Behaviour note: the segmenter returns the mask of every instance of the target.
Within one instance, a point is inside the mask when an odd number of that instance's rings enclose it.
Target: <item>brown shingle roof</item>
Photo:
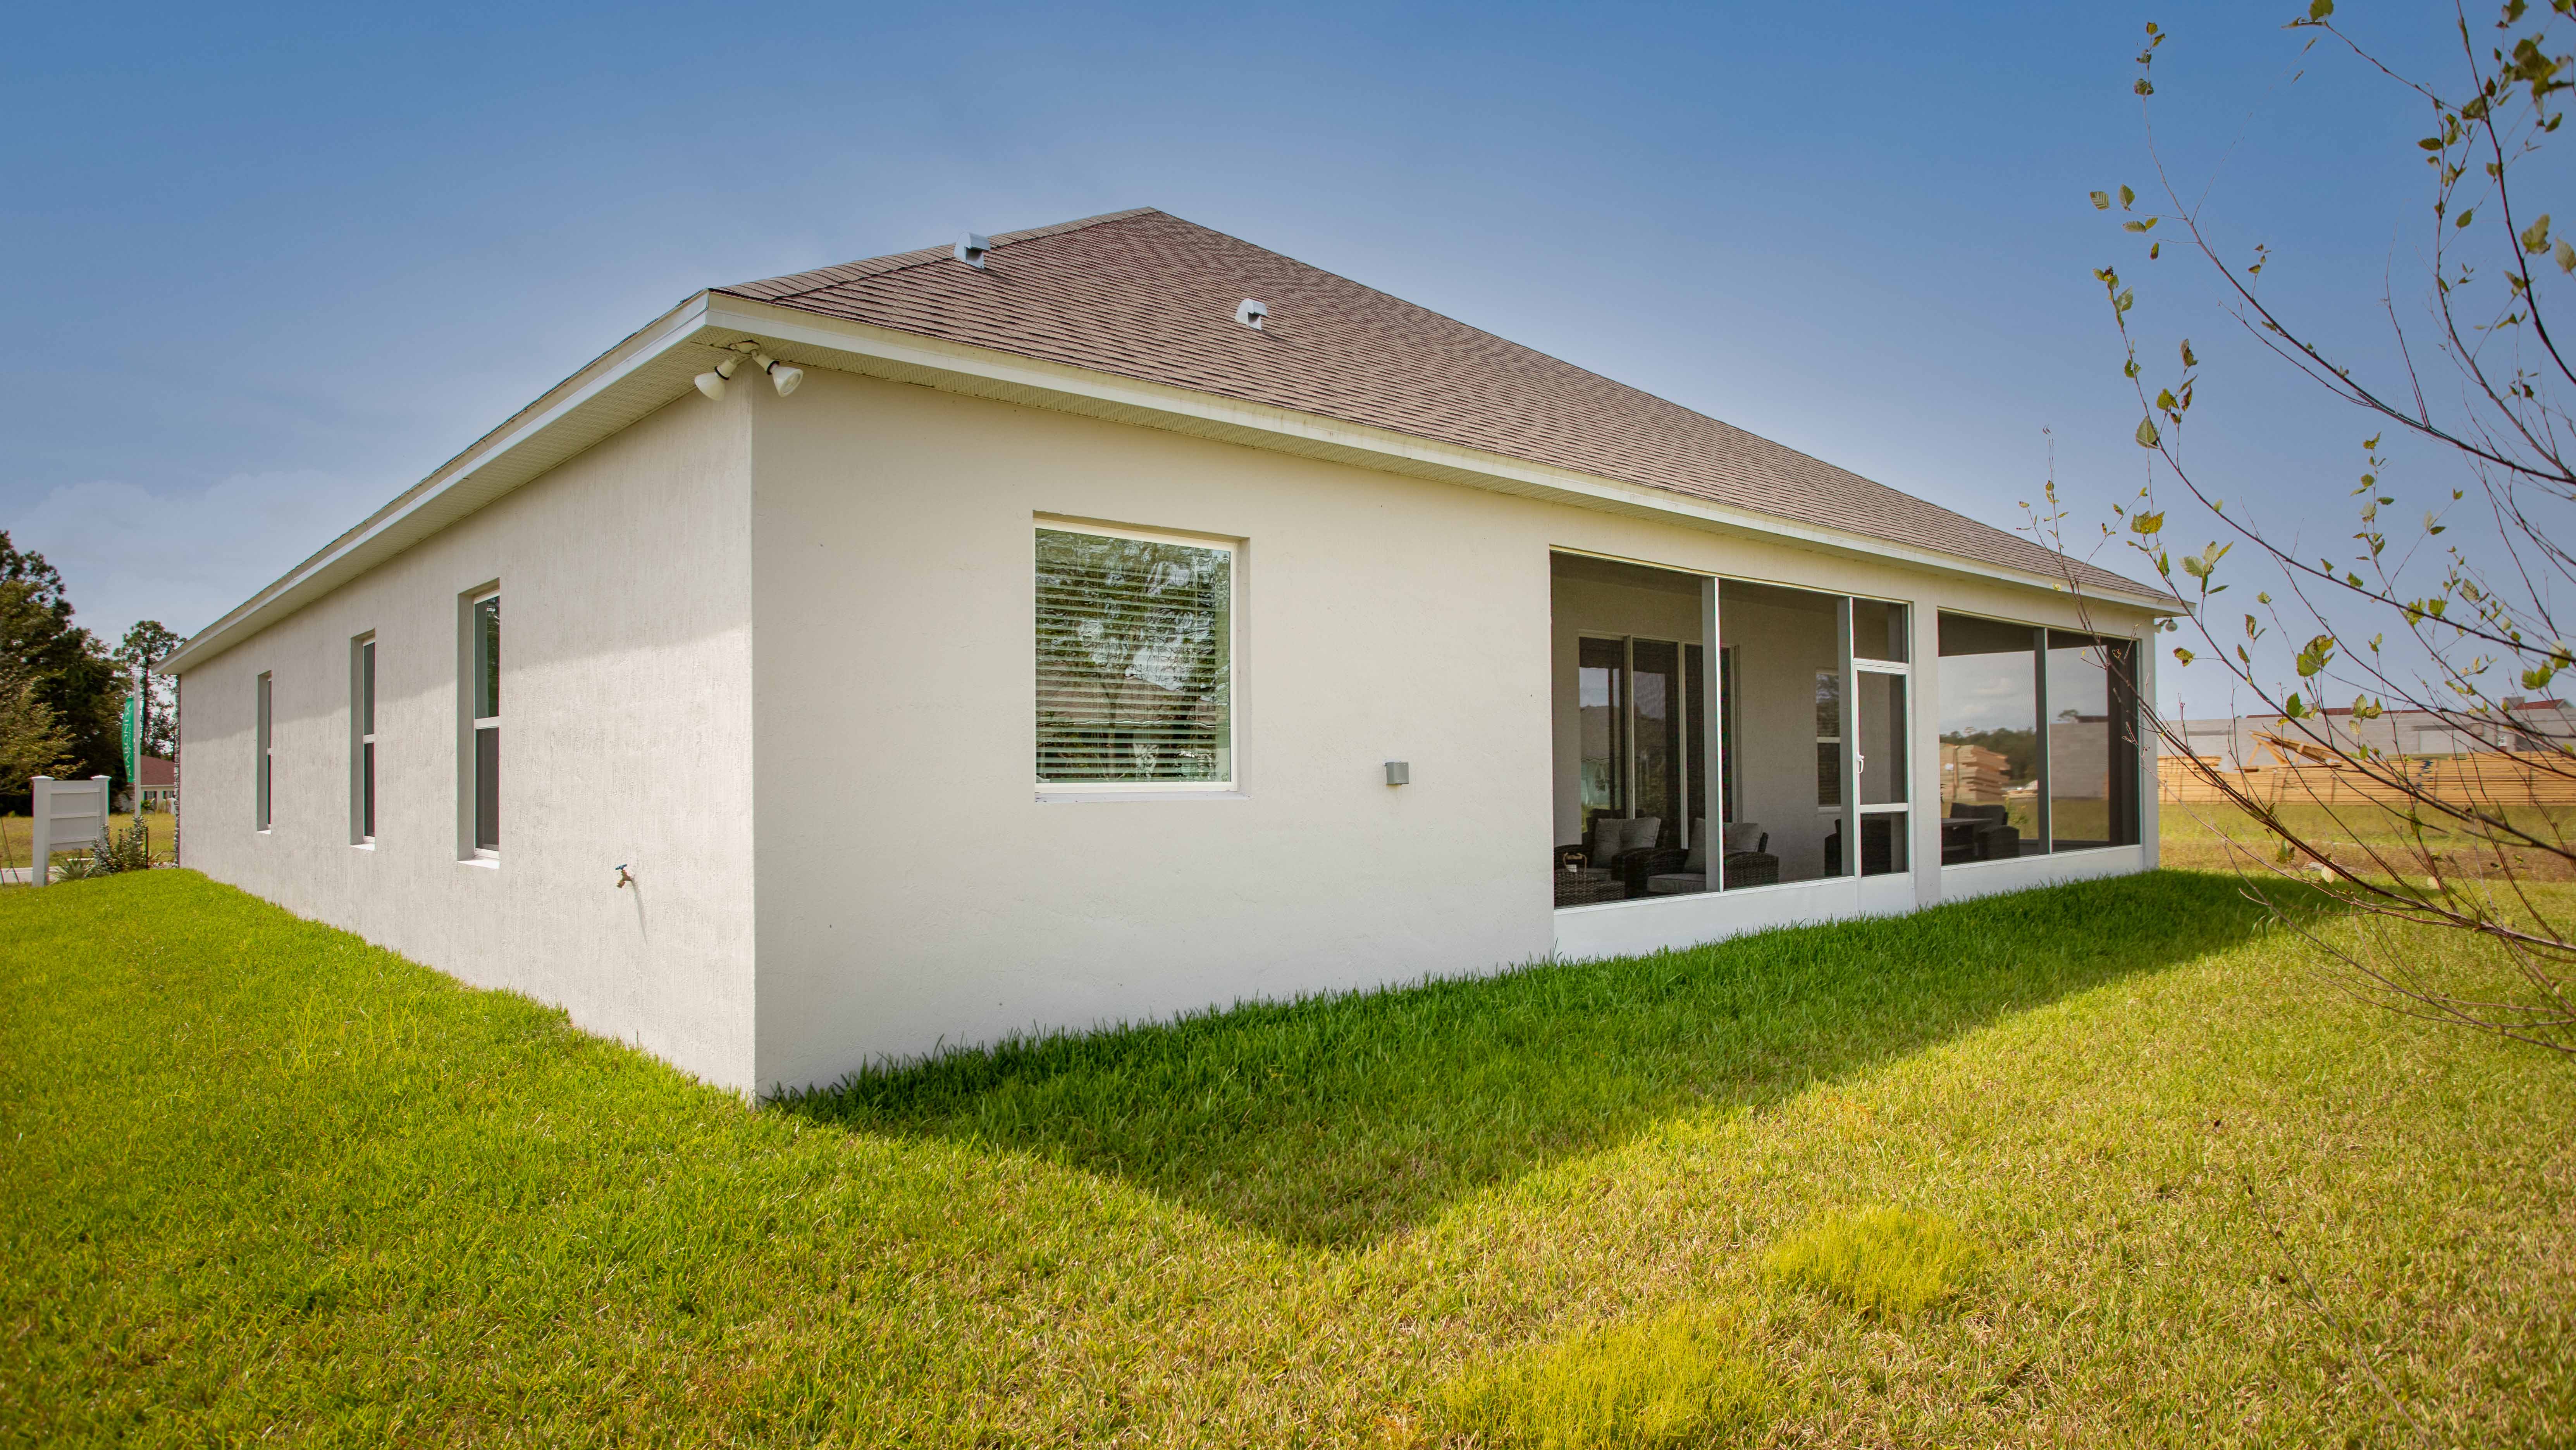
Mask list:
[[[984,271],[958,263],[946,246],[923,249],[715,290],[815,313],[1400,432],[2053,577],[2066,566],[2038,543],[1965,517],[1680,406],[1306,264],[1148,208],[996,236]],[[2073,567],[2081,583],[2138,592],[2140,585],[2079,561]],[[1254,297],[1269,306],[1267,328],[1257,331],[1233,321],[1237,303]]]

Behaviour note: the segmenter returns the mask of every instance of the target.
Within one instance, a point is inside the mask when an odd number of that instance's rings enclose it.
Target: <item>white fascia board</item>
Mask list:
[[[691,390],[691,381],[724,344],[750,337],[784,360],[1322,458],[1600,510],[1681,522],[1717,531],[2060,594],[2072,593],[2066,580],[1364,425],[936,339],[718,293],[700,292],[625,339],[337,539],[181,645],[154,668],[175,675],[528,482]],[[2091,588],[2087,597],[2160,615],[2181,612],[2178,600],[2150,593]]]
[[[1188,390],[815,314],[749,299],[713,293],[706,318],[718,332],[728,325],[778,344],[772,351],[792,361],[1122,421],[1603,510],[1684,522],[1716,531],[1800,544],[1823,552],[1877,560],[2061,594],[2073,593],[2064,579],[1651,488],[1295,410]],[[2178,600],[2147,592],[2087,587],[2086,597],[2159,615],[2180,612]]]

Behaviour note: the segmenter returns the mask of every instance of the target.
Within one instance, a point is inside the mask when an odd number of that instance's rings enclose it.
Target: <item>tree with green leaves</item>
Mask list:
[[[0,651],[0,797],[27,793],[31,776],[60,772],[70,760],[70,740],[51,708],[38,696],[35,675],[26,662],[11,651]],[[37,612],[32,602],[33,588],[23,580],[0,580],[0,636],[11,632],[9,623]]]
[[[123,782],[120,716],[127,688],[108,653],[91,632],[73,622],[74,611],[59,572],[39,553],[17,549],[5,531],[0,531],[0,585],[14,586],[0,593],[0,661],[6,661],[67,744],[54,772],[73,776],[106,775]],[[24,782],[0,782],[0,789],[22,794]]]
[[[168,759],[176,756],[175,682],[151,674],[149,668],[177,648],[185,639],[156,620],[141,620],[129,628],[112,656],[129,682],[140,668],[144,680],[143,753]]]
[[[2141,418],[2133,437],[2150,459],[2150,482],[2101,534],[2139,552],[2191,605],[2173,659],[2211,661],[2279,724],[2276,738],[2334,786],[2303,801],[2259,794],[2222,761],[2198,758],[2170,719],[2152,722],[2183,766],[2265,829],[2271,846],[2245,864],[2314,882],[2376,931],[2309,934],[2367,994],[2400,1009],[2576,1053],[2576,949],[2564,900],[2529,884],[2576,868],[2567,800],[2576,784],[2576,738],[2535,723],[2528,700],[2576,663],[2561,612],[2576,601],[2576,351],[2562,342],[2554,303],[2576,294],[2576,250],[2517,186],[2559,130],[2576,60],[2561,52],[2576,0],[2511,0],[2487,23],[2454,8],[2445,47],[2425,55],[2386,55],[2339,27],[2332,0],[2315,0],[2285,28],[2308,51],[2362,67],[2385,84],[2391,106],[2430,117],[2413,149],[2426,166],[2422,242],[2424,322],[2408,325],[2391,295],[2347,297],[2331,318],[2266,297],[2271,247],[2230,248],[2155,141],[2153,68],[2171,34],[2148,23],[2132,88],[2147,116],[2148,198],[2127,185],[2089,195],[2139,253],[2137,278],[2097,268]],[[2184,448],[2202,365],[2184,327],[2153,341],[2136,306],[2141,282],[2168,250],[2216,280],[2226,317],[2272,359],[2363,418],[2349,540],[2322,555],[2300,540],[2313,510],[2282,517],[2225,501],[2224,468]],[[2328,324],[2384,312],[2396,344],[2384,364],[2339,352]],[[2398,721],[2498,769],[2437,775],[2395,738]],[[2424,961],[2419,927],[2456,931],[2477,945],[2436,966]],[[2064,550],[2068,511],[2052,483],[2031,528]],[[2483,981],[2460,976],[2462,962],[2493,965]]]

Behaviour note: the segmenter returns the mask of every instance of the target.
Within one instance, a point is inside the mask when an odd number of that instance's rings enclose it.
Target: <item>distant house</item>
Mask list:
[[[177,766],[175,760],[145,755],[141,760],[140,794],[146,810],[169,810],[175,802],[177,795]]]
[[[742,1090],[827,1081],[867,1062],[1044,1029],[1662,946],[2153,866],[2155,764],[2137,734],[2165,594],[1394,297],[1160,212],[1144,209],[699,292],[652,321],[191,640],[164,664],[181,682],[185,863],[461,976],[563,1004],[575,1020]],[[2026,742],[1984,806],[1943,800],[1943,736]]]

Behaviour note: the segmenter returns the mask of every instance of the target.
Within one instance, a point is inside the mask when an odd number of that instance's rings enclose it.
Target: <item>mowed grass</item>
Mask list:
[[[2576,1421],[2576,1070],[2553,1057],[2354,1003],[2226,879],[2173,872],[1949,906],[1911,918],[1779,932],[1701,950],[1282,1007],[960,1056],[786,1107],[750,1108],[508,994],[480,992],[179,870],[0,896],[0,1442],[1205,1445],[2567,1444]]]
[[[0,814],[0,866],[28,867],[32,862],[33,818],[23,814]],[[154,861],[174,861],[174,815],[165,811],[148,811],[142,816],[149,833]],[[130,828],[134,820],[133,813],[116,813],[110,817],[110,831],[120,833]]]
[[[2304,800],[2279,806],[2279,818],[2305,842],[2326,850],[2336,862],[2362,874],[2378,874],[2373,858],[2396,866],[2409,876],[2422,875],[2419,855],[2401,813],[2367,801],[2323,805]],[[2261,824],[2230,803],[2179,803],[2166,799],[2159,807],[2162,862],[2169,868],[2208,871],[2266,870],[2282,843]],[[2423,847],[2444,859],[2446,873],[2474,877],[2493,871],[2493,854],[2466,836],[2446,831],[2434,820]],[[2498,808],[2514,826],[2554,843],[2576,841],[2576,807],[2521,804]],[[2506,850],[2518,878],[2544,883],[2576,882],[2576,867],[2548,851],[2516,846]]]

